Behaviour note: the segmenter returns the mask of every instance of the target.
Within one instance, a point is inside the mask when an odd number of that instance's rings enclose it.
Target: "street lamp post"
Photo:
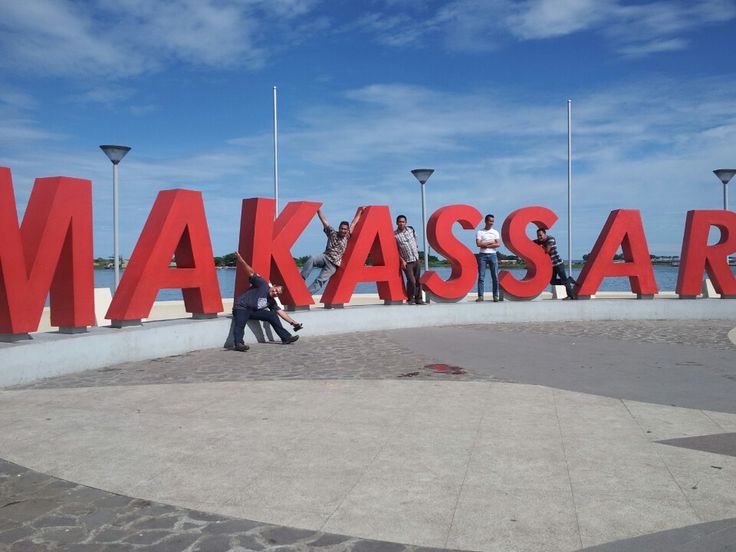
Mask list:
[[[277,88],[274,84],[273,89],[273,139],[274,161],[274,189],[275,211],[277,217],[279,213],[279,186],[278,163],[278,122],[277,99]]]
[[[113,164],[113,226],[114,248],[114,279],[113,294],[116,291],[119,283],[119,234],[118,211],[118,165],[131,148],[127,146],[113,145],[101,145],[100,147]]]
[[[572,269],[572,190],[572,100],[568,98],[567,102],[568,108],[567,115],[568,119],[567,123],[568,133],[568,201],[567,205],[568,209],[567,219],[568,227],[568,241],[567,245],[568,261],[568,273],[571,278],[573,276]]]
[[[728,211],[728,194],[727,187],[728,183],[736,173],[736,169],[717,169],[713,171],[717,178],[722,182],[723,186],[723,209]]]
[[[423,239],[424,261],[425,272],[428,271],[429,265],[429,252],[427,244],[426,212],[425,191],[425,183],[433,173],[435,169],[413,169],[411,172],[420,183],[422,208],[422,217]]]

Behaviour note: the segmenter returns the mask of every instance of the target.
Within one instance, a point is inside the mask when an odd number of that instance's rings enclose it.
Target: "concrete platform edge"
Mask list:
[[[688,301],[671,299],[638,300],[626,299],[598,299],[594,301],[558,302],[554,301],[436,304],[421,306],[397,305],[393,306],[375,305],[355,306],[334,310],[317,310],[295,313],[295,318],[306,325],[300,335],[303,340],[313,336],[400,328],[499,323],[542,322],[600,320],[684,320],[715,319],[736,320],[736,302],[716,299]],[[32,340],[0,344],[0,387],[27,383],[38,379],[103,367],[125,362],[165,357],[202,349],[222,347],[228,334],[230,318],[222,315],[215,319],[196,320],[188,319],[148,322],[139,327],[113,329],[108,327],[92,328],[88,333],[67,335],[56,332],[34,334]],[[253,335],[247,332],[245,341],[253,343]]]

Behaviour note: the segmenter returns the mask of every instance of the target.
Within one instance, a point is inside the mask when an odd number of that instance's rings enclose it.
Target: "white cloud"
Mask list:
[[[527,2],[519,3],[517,9],[506,20],[510,32],[521,39],[540,39],[567,35],[597,26],[606,20],[610,13],[612,5],[612,0],[532,0]]]
[[[40,0],[32,2],[7,2],[3,4],[3,16],[0,22],[0,47],[4,53],[0,62],[4,66],[31,73],[37,72],[56,75],[81,74],[134,74],[144,70],[151,65],[122,42],[115,44],[112,29],[93,19],[90,10],[82,10],[77,3],[49,0]]]
[[[96,86],[79,95],[76,99],[83,103],[97,103],[107,105],[113,105],[128,99],[136,93],[133,89],[119,86]]]
[[[420,8],[413,4],[403,7],[391,2],[389,12],[374,12],[362,15],[353,25],[374,36],[379,43],[392,46],[421,45],[440,36],[449,50],[468,52],[493,50],[512,40],[539,40],[565,36],[583,32],[593,32],[607,38],[613,48],[624,55],[639,56],[683,49],[689,44],[682,35],[706,25],[736,19],[736,6],[732,0],[697,0],[692,2],[683,0],[656,1],[631,5],[620,0],[456,0],[440,3],[434,11],[428,13],[426,4]]]
[[[35,0],[31,2],[4,2],[0,29],[0,46],[4,54],[0,60],[0,66],[28,73],[49,75],[125,77],[157,70],[170,61],[215,68],[245,67],[252,70],[261,67],[270,56],[267,28],[288,42],[298,34],[296,21],[309,13],[314,3],[309,0],[221,0],[175,0],[168,2],[151,2],[143,0],[121,0],[112,4],[106,2],[82,3],[65,0]]]
[[[643,43],[626,45],[619,48],[619,52],[627,56],[636,57],[640,57],[647,56],[652,54],[682,50],[686,49],[688,45],[688,41],[681,39],[668,39],[664,40],[655,40]]]
[[[55,140],[63,138],[59,135],[43,128],[29,115],[37,105],[36,100],[29,94],[4,86],[0,91],[0,141],[6,148],[31,147],[44,140]]]

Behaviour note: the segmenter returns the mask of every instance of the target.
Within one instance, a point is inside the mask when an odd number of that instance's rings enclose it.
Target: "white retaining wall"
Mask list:
[[[620,299],[598,299],[573,301],[536,300],[527,302],[505,301],[498,303],[463,302],[452,304],[435,303],[422,306],[396,305],[389,306],[379,305],[347,306],[342,309],[299,311],[291,314],[306,327],[299,333],[302,340],[313,336],[398,328],[516,322],[659,319],[736,319],[736,301],[724,299],[703,299],[685,300],[658,297],[652,300]],[[199,320],[184,319],[145,322],[142,326],[117,329],[106,327],[92,327],[88,333],[65,335],[54,332],[33,334],[32,339],[14,343],[0,343],[0,387],[15,385],[47,377],[107,366],[124,362],[164,357],[201,349],[222,347],[229,332],[230,318],[221,314],[217,319]],[[245,342],[253,342],[253,335],[248,331]]]

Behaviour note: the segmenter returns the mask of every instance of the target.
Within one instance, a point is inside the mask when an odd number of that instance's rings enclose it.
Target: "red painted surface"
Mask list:
[[[425,272],[420,279],[426,291],[431,295],[447,301],[458,301],[464,298],[476,282],[477,274],[477,263],[475,255],[461,242],[453,234],[452,228],[457,221],[463,229],[474,229],[482,219],[482,214],[474,207],[467,205],[451,205],[440,208],[432,214],[428,222],[427,234],[429,243],[436,252],[447,259],[451,266],[451,276],[445,281],[433,271]]]
[[[701,293],[703,274],[707,273],[717,293],[736,298],[736,279],[727,263],[728,256],[736,253],[736,212],[721,210],[692,210],[687,213],[676,292],[682,297],[693,297]],[[708,246],[708,235],[713,226],[720,231],[719,241],[713,245]]]
[[[111,320],[135,320],[148,317],[158,291],[163,288],[182,288],[186,312],[208,314],[223,312],[223,308],[201,192],[179,189],[160,191],[105,317]],[[174,255],[176,259],[176,268],[168,267]]]
[[[298,306],[308,306],[314,302],[292,256],[291,249],[319,209],[322,203],[305,201],[289,202],[275,221],[275,200],[266,198],[243,199],[241,217],[239,252],[255,271],[273,284],[284,286],[284,294],[280,297],[284,304]],[[236,298],[251,285],[241,270],[236,273],[235,294]]]
[[[398,248],[395,240],[390,212],[388,206],[367,206],[357,223],[342,260],[341,267],[329,281],[326,287],[321,300],[323,304],[336,305],[348,303],[358,282],[376,281],[379,297],[385,301],[402,301],[405,297],[401,275]],[[365,265],[370,255],[372,266]]]
[[[632,292],[642,295],[655,295],[658,290],[639,210],[627,209],[619,209],[611,212],[577,280],[576,292],[579,297],[587,297],[596,293],[604,277],[617,277],[628,276]],[[624,262],[614,262],[614,258],[620,247],[623,253]]]
[[[17,334],[32,332],[38,329],[46,298],[50,294],[51,324],[71,328],[95,325],[91,181],[66,177],[36,178],[22,224],[19,228],[11,173],[8,168],[0,167],[0,333]]]
[[[525,276],[520,280],[516,279],[509,271],[499,271],[499,282],[506,296],[519,300],[530,300],[538,296],[549,284],[552,274],[552,265],[549,257],[543,248],[527,236],[527,227],[532,223],[538,228],[551,228],[558,218],[554,212],[544,207],[538,206],[530,206],[513,211],[504,221],[501,232],[503,244],[511,251],[525,261],[527,271]]]

